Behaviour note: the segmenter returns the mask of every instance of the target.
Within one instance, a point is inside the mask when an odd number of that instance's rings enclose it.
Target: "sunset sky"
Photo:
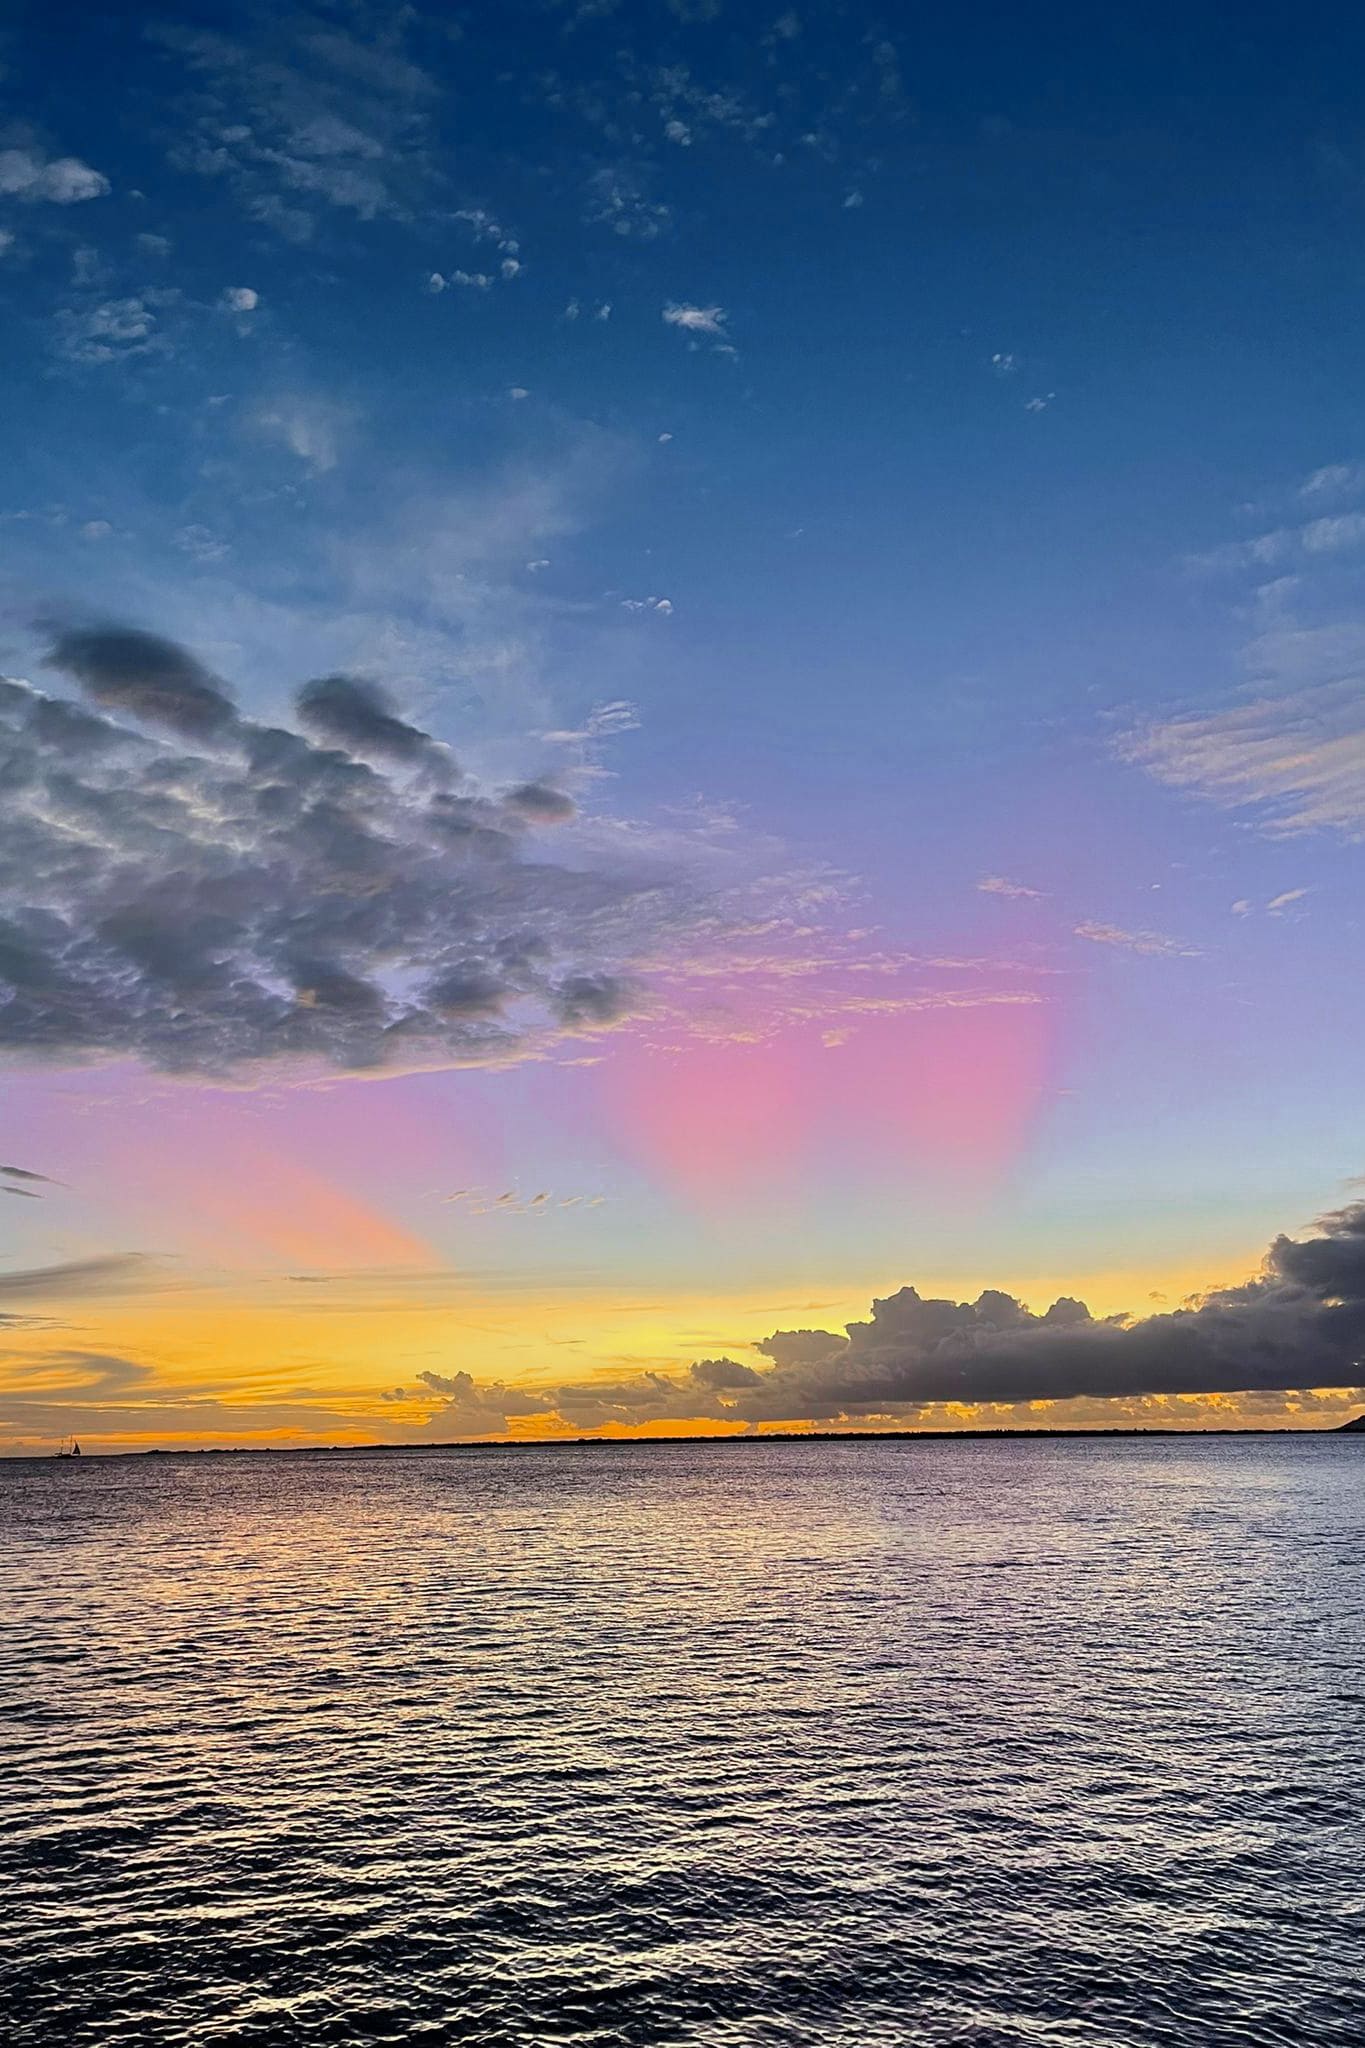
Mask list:
[[[0,1451],[359,1442],[645,1430],[1105,1423],[1334,1425],[1365,1406],[1365,1124],[1359,1087],[1365,770],[1365,418],[1359,356],[1365,285],[1364,29],[1339,6],[1282,15],[1141,8],[926,13],[709,0],[530,0],[469,10],[341,1],[297,9],[18,7],[0,38],[0,1053]]]

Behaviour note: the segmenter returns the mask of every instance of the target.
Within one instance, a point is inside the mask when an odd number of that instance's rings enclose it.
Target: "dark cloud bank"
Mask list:
[[[425,1387],[448,1398],[431,1423],[437,1435],[501,1431],[508,1418],[555,1411],[571,1427],[584,1429],[704,1418],[748,1423],[813,1421],[822,1424],[909,1423],[944,1403],[978,1405],[1106,1399],[1140,1400],[1182,1394],[1266,1394],[1317,1388],[1357,1388],[1365,1355],[1365,1205],[1363,1201],[1320,1218],[1318,1235],[1301,1240],[1277,1236],[1256,1279],[1208,1294],[1194,1306],[1141,1320],[1093,1318],[1083,1303],[1064,1297],[1038,1315],[1010,1295],[989,1289],[972,1304],[922,1298],[911,1286],[873,1304],[871,1321],[849,1325],[845,1334],[813,1330],[778,1332],[755,1347],[768,1360],[761,1368],[726,1358],[697,1362],[682,1379],[646,1373],[616,1385],[587,1383],[532,1394],[459,1375],[419,1374]]]
[[[541,781],[491,793],[469,779],[447,747],[402,717],[375,684],[345,675],[311,680],[296,695],[297,730],[241,716],[226,685],[185,648],[142,630],[102,626],[61,629],[52,639],[46,665],[80,690],[86,705],[19,681],[0,680],[0,1052],[29,1057],[138,1056],[162,1068],[222,1071],[263,1059],[293,1057],[355,1070],[507,1055],[538,1033],[602,1029],[633,1005],[632,967],[685,912],[681,883],[637,836],[614,860],[577,837],[572,799]],[[554,826],[564,851],[551,856],[537,827]]]

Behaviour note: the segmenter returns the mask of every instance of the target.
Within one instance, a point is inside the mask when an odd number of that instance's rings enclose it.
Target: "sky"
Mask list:
[[[0,1452],[363,1442],[819,1427],[1335,1426],[1365,1404],[1365,1120],[1358,1083],[1365,771],[1365,422],[1358,349],[1365,294],[1365,28],[1344,9],[940,11],[629,0],[55,9],[20,2],[0,32]]]

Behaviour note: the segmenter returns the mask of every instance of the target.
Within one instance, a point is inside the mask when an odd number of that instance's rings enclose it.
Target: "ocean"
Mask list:
[[[1021,2048],[1361,2048],[1365,2021],[1365,1437],[642,1444],[0,1462],[0,2032],[9,2048],[183,2044],[513,2044]]]

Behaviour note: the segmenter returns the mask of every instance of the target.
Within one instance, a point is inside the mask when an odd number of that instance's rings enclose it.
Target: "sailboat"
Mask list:
[[[57,1458],[78,1458],[82,1455],[80,1446],[73,1435],[68,1438],[64,1438],[56,1454]]]

